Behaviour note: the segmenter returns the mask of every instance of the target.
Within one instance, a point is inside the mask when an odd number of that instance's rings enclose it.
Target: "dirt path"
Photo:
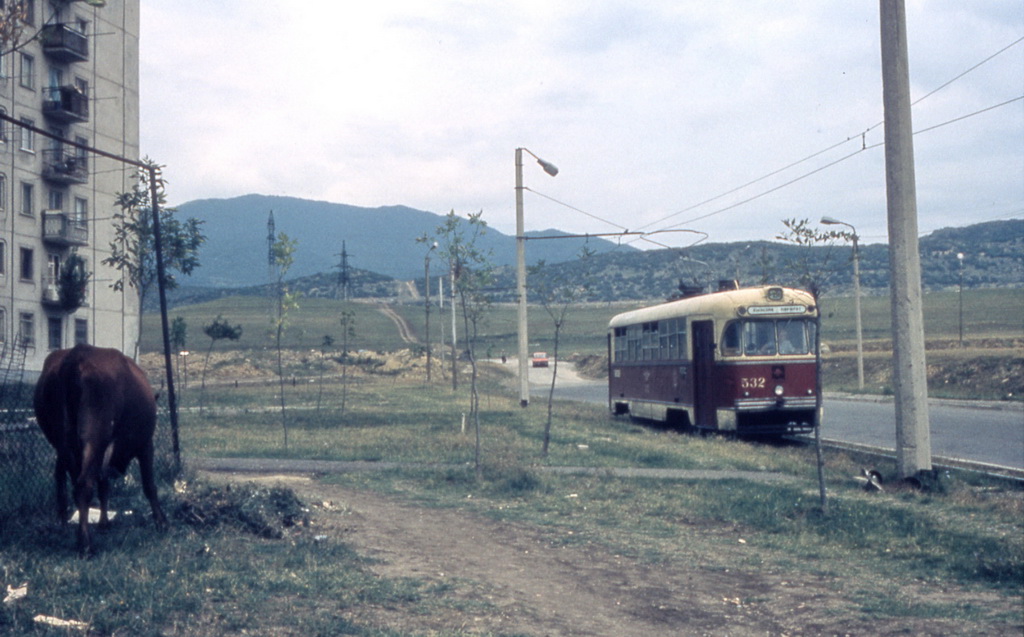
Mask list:
[[[356,619],[402,633],[425,633],[455,631],[546,636],[584,636],[646,637],[665,635],[940,635],[956,627],[917,624],[914,620],[896,624],[850,621],[848,593],[834,580],[763,567],[723,568],[722,564],[750,558],[734,527],[692,523],[692,532],[720,538],[721,555],[692,554],[684,561],[650,562],[613,553],[601,546],[560,543],[547,531],[521,524],[497,522],[461,511],[421,507],[379,494],[330,485],[303,476],[212,473],[204,475],[214,480],[283,482],[308,503],[316,505],[315,533],[336,536],[362,555],[377,560],[370,568],[384,577],[409,577],[450,588],[444,596],[465,602],[460,609],[448,603],[421,614],[374,608]]]
[[[411,328],[404,318],[395,312],[393,308],[386,304],[378,304],[377,307],[380,312],[390,319],[395,325],[400,337],[404,343],[414,344],[420,342],[414,334]]]

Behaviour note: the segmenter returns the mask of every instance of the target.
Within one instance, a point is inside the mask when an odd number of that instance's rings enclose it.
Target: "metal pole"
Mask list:
[[[518,363],[520,406],[526,408],[529,402],[528,362],[527,358],[528,342],[528,324],[525,255],[525,245],[523,201],[523,177],[522,148],[516,148],[515,153],[515,187],[516,209],[516,240],[517,310]]]
[[[964,324],[963,315],[963,286],[964,264],[964,259],[965,255],[962,253],[958,253],[957,257],[959,264],[959,347],[963,347]]]
[[[455,264],[451,262],[450,269],[450,297],[451,327],[452,387],[453,391],[458,390],[457,367],[458,358],[457,349],[456,298],[456,283]]]
[[[853,267],[855,311],[855,326],[857,349],[857,361],[858,389],[863,390],[865,385],[864,378],[864,368],[863,347],[862,324],[861,299],[859,265],[859,256],[858,237],[855,230],[852,238],[853,252]]]
[[[905,3],[901,0],[880,0],[881,52],[883,89],[886,184],[891,282],[897,462],[897,469],[901,478],[909,478],[932,469],[922,301],[910,95]]]
[[[435,246],[431,246],[428,250],[425,259],[425,334],[426,356],[426,380],[428,384],[431,382],[431,353],[430,330],[430,278],[429,274],[430,254]]]

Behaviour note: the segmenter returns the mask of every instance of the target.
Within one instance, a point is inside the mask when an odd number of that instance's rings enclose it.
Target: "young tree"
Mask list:
[[[285,233],[281,232],[271,247],[271,252],[277,272],[277,277],[275,289],[277,302],[276,313],[273,323],[279,380],[281,417],[283,434],[284,450],[288,448],[288,431],[286,417],[285,382],[283,364],[282,339],[284,331],[287,326],[289,312],[298,308],[298,299],[302,296],[300,292],[290,292],[285,280],[288,272],[294,261],[294,253],[296,249],[297,241],[289,238]]]
[[[110,285],[116,290],[124,291],[125,284],[136,290],[141,308],[157,280],[157,269],[152,209],[149,184],[150,174],[148,170],[140,170],[131,191],[118,194],[116,202],[121,211],[115,214],[115,238],[110,244],[110,255],[102,261],[123,274]],[[167,289],[178,287],[174,272],[187,276],[199,265],[199,250],[206,239],[200,227],[203,222],[191,217],[183,222],[175,217],[175,209],[163,206],[166,198],[163,180],[157,172],[157,202],[160,212],[161,245],[165,271],[164,284]]]
[[[481,439],[479,409],[478,370],[476,352],[479,328],[490,306],[489,288],[493,280],[493,268],[490,251],[479,246],[479,240],[486,232],[486,223],[482,218],[482,212],[471,214],[465,219],[457,216],[453,210],[448,213],[443,224],[436,229],[440,256],[448,260],[452,267],[455,291],[463,319],[467,344],[467,352],[471,370],[470,403],[469,413],[475,428],[475,464],[478,477],[481,472]],[[458,358],[453,351],[453,389],[456,385],[454,361]]]
[[[322,399],[323,389],[323,382],[326,364],[326,359],[327,353],[334,344],[334,338],[328,334],[323,336],[320,348],[321,356],[319,370],[320,371],[316,413],[319,416]]]
[[[340,323],[342,330],[342,390],[341,417],[344,418],[347,400],[348,377],[347,372],[348,368],[350,339],[354,338],[356,334],[355,327],[355,313],[351,310],[344,310],[341,312]]]
[[[552,321],[554,329],[553,338],[553,353],[551,359],[551,368],[552,374],[547,405],[547,414],[542,443],[542,456],[547,457],[549,448],[551,427],[553,418],[553,400],[558,370],[560,335],[572,307],[585,299],[589,292],[590,282],[590,257],[595,253],[585,246],[578,257],[583,271],[570,271],[565,268],[558,269],[556,274],[546,277],[537,277],[546,266],[543,260],[532,268],[531,280],[536,281],[533,292]]]
[[[176,363],[186,356],[181,355],[185,350],[187,338],[187,323],[183,316],[178,316],[171,320],[169,337],[173,351],[178,352],[179,355],[175,357]],[[179,366],[174,373],[180,375],[180,363],[178,363]],[[187,388],[187,362],[186,365],[186,374],[185,385]]]
[[[795,259],[790,260],[787,264],[796,275],[798,285],[811,292],[818,310],[815,322],[815,344],[816,366],[819,371],[816,377],[816,413],[822,414],[822,386],[820,373],[821,365],[821,307],[820,298],[821,290],[836,273],[835,267],[832,263],[832,250],[827,250],[822,254],[817,254],[809,248],[823,245],[833,247],[838,239],[850,240],[852,236],[850,232],[834,230],[824,231],[811,226],[808,219],[793,219],[782,220],[786,230],[775,237],[779,240],[794,244],[803,248]],[[815,435],[820,503],[823,516],[828,514],[828,507],[820,433],[821,422],[815,429]]]
[[[242,325],[231,326],[219,313],[214,321],[203,327],[203,331],[210,339],[210,343],[205,358],[201,381],[200,415],[203,414],[205,402],[205,380],[208,369],[209,360],[211,356],[214,345],[218,340],[237,340],[241,337],[243,330]]]

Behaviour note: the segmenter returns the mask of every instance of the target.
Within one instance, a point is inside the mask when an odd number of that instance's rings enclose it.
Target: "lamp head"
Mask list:
[[[820,221],[820,223],[828,225],[840,225],[844,223],[835,218],[830,216],[823,216]]]
[[[538,158],[537,160],[539,164],[545,172],[551,176],[556,176],[558,173],[558,168],[553,164],[542,159]]]

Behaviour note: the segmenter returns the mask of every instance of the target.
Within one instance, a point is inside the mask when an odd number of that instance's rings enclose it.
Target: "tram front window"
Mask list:
[[[810,350],[808,341],[806,328],[807,324],[805,320],[790,320],[786,321],[779,321],[777,325],[777,329],[779,341],[779,353],[783,355],[796,354],[807,354]]]
[[[781,319],[777,320],[736,320],[727,324],[722,335],[722,353],[727,356],[744,355],[748,356],[797,355],[805,355],[813,351],[814,335],[814,323],[805,319]]]
[[[743,332],[744,352],[748,355],[773,355],[777,352],[775,322],[773,321],[746,321],[743,326]]]

